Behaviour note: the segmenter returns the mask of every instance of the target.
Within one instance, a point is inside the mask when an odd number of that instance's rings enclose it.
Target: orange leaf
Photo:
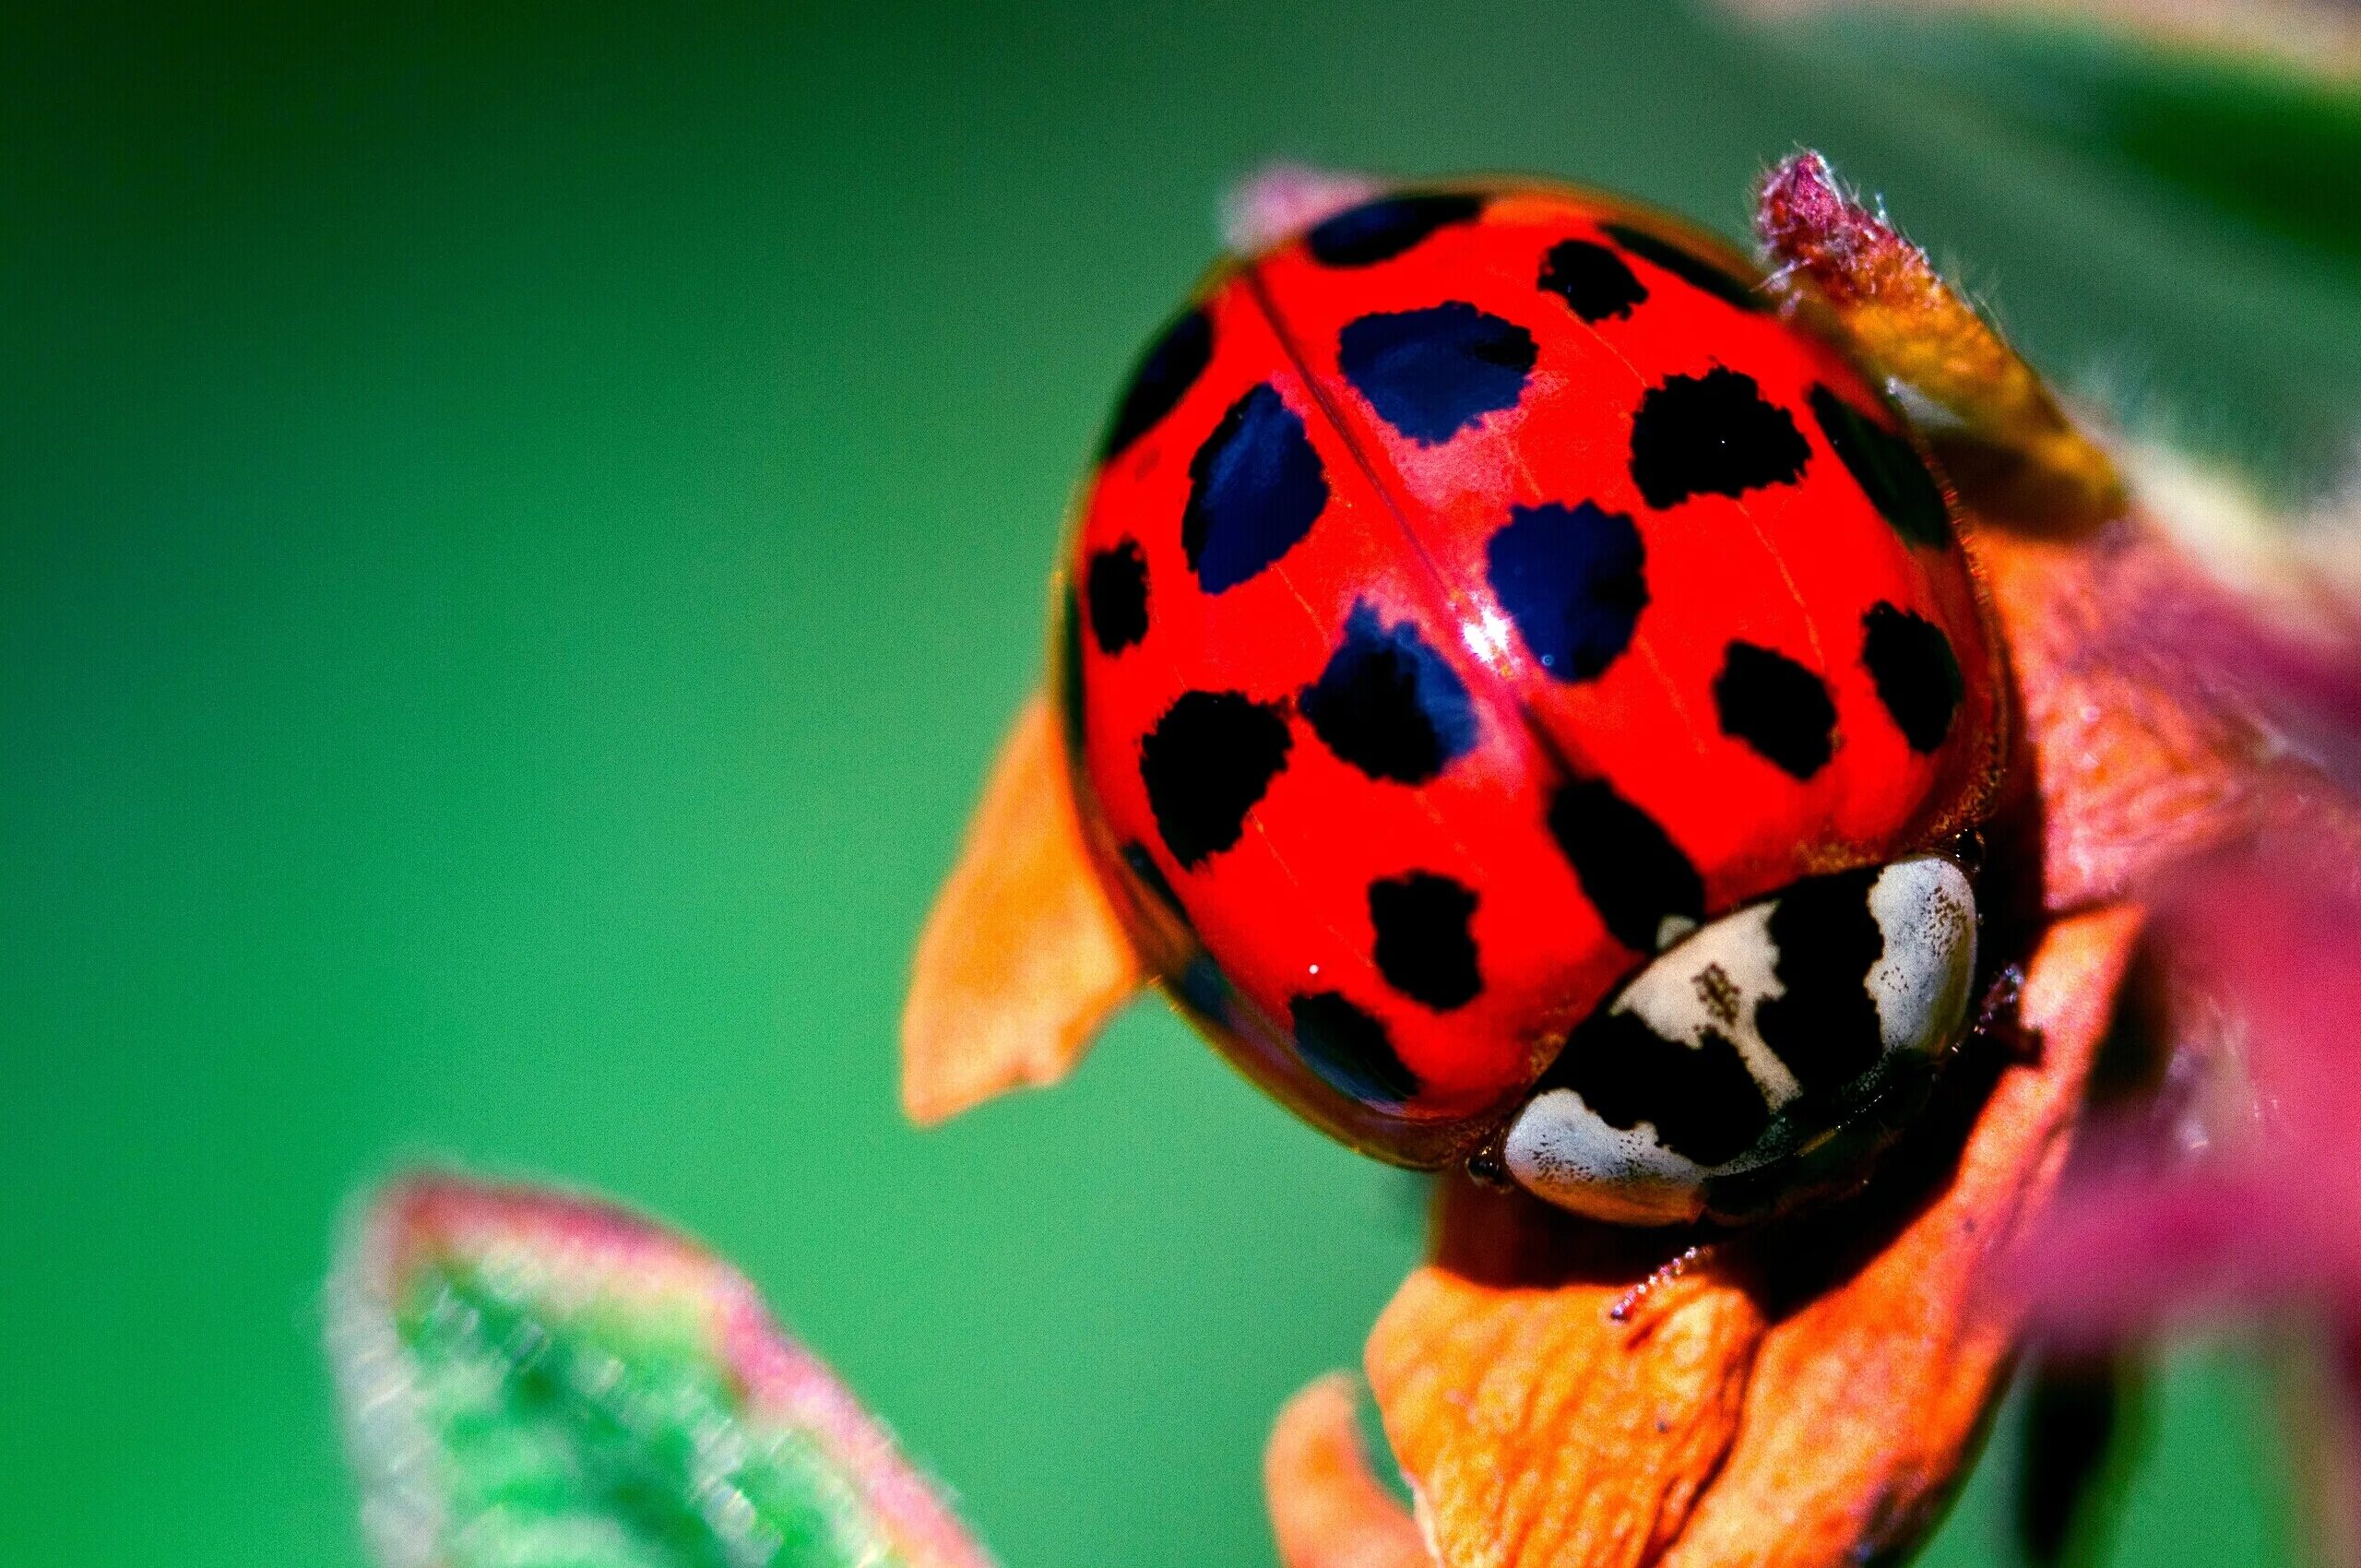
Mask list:
[[[1412,1275],[1376,1325],[1367,1351],[1368,1372],[1392,1443],[1418,1498],[1442,1562],[1450,1568],[1538,1568],[1545,1563],[1599,1568],[1652,1562],[1679,1532],[1696,1495],[1729,1445],[1740,1416],[1748,1367],[1766,1324],[1753,1295],[1703,1270],[1669,1280],[1618,1316],[1648,1264],[1631,1264],[1630,1233],[1608,1233],[1524,1197],[1453,1182],[1442,1195],[1441,1257]]]
[[[1264,1452],[1264,1480],[1279,1557],[1284,1568],[1431,1568],[1432,1561],[1411,1515],[1371,1474],[1357,1431],[1352,1379],[1338,1372],[1317,1380],[1295,1396],[1282,1410]]]
[[[2047,929],[2029,966],[2023,1016],[2042,1032],[2038,1059],[2000,1065],[1983,1099],[1953,1086],[1965,1129],[1932,1127],[1862,1196],[1786,1224],[1715,1241],[1670,1267],[1659,1267],[1691,1238],[1603,1230],[1515,1195],[1453,1182],[1442,1194],[1439,1256],[1409,1279],[1379,1323],[1367,1352],[1370,1382],[1445,1568],[1598,1568],[1658,1561],[1696,1568],[1771,1563],[1831,1568],[1900,1549],[1928,1523],[1957,1473],[2001,1380],[2014,1321],[1983,1296],[1979,1277],[1992,1251],[2015,1236],[2050,1194],[2141,924],[2136,910],[2119,907],[2067,918]]]
[[[1073,1068],[1105,1021],[1143,984],[1144,969],[1089,865],[1057,728],[1047,702],[1037,694],[1022,710],[997,760],[960,856],[920,934],[902,1026],[904,1109],[921,1124],[938,1122],[1012,1088],[1054,1083]]]
[[[2115,1002],[2142,925],[2139,910],[2118,906],[2070,917],[2047,930],[2028,968],[2021,1021],[2039,1035],[2039,1059],[2002,1071],[1942,1192],[1860,1267],[1775,1324],[1757,1354],[1736,1444],[1667,1562],[1668,1568],[1706,1568],[1741,1562],[1764,1568],[1803,1568],[1881,1559],[1916,1542],[1947,1500],[2004,1376],[2018,1325],[2016,1312],[1995,1301],[1987,1287],[1991,1267],[2052,1196],[2076,1127],[2084,1085],[2114,1016]]]

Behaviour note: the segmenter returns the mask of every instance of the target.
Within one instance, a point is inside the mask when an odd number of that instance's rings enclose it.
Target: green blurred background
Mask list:
[[[0,1562],[53,1566],[360,1562],[318,1353],[318,1278],[339,1210],[371,1176],[418,1157],[583,1182],[647,1206],[725,1249],[945,1478],[1011,1568],[1270,1562],[1255,1467],[1275,1404],[1358,1344],[1421,1242],[1416,1185],[1336,1151],[1259,1099],[1154,1006],[1127,1015],[1072,1085],[919,1136],[895,1113],[893,1039],[907,949],[1003,722],[1037,676],[1045,571],[1066,493],[1128,356],[1209,256],[1220,188],[1275,155],[1391,172],[1533,169],[1623,187],[1738,231],[1756,172],[1799,142],[1824,148],[1987,295],[2037,358],[2215,447],[2255,452],[2282,478],[2323,474],[2351,436],[2361,315],[2350,206],[2179,175],[2130,135],[2102,51],[2072,69],[1958,30],[1762,39],[1663,5],[895,5],[668,15],[435,6],[373,18],[315,6],[174,13],[16,6],[0,24]],[[2284,1488],[2253,1359],[2192,1352],[2164,1384],[2112,1561],[2219,1567],[2283,1556]],[[1942,1563],[2007,1562],[2005,1441],[1935,1549]]]

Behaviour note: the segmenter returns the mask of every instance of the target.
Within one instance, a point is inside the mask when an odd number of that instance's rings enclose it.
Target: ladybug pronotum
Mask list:
[[[1225,265],[1148,348],[1109,426],[1061,577],[1055,660],[1073,778],[1098,877],[1176,1001],[1244,1072],[1312,1122],[1368,1153],[1418,1168],[1477,1161],[1569,1210],[1640,1224],[1746,1216],[1851,1162],[1909,1119],[1969,1021],[1978,925],[1973,869],[1950,850],[1992,807],[2004,750],[2003,689],[1946,493],[1895,410],[1830,346],[1776,312],[1742,255],[1656,213],[1583,192],[1518,185],[1394,195],[1347,209],[1268,251]]]

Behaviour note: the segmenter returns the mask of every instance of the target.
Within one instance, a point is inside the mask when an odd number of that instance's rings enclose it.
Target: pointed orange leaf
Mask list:
[[[1357,1429],[1352,1378],[1339,1372],[1317,1380],[1296,1395],[1282,1410],[1266,1448],[1263,1470],[1280,1562],[1287,1568],[1432,1568],[1432,1562],[1412,1515],[1371,1475]]]
[[[1982,1292],[1989,1254],[2015,1236],[2050,1194],[2139,930],[2137,911],[2117,907],[2066,919],[2048,929],[2029,964],[2023,1017],[2041,1032],[2037,1057],[1998,1066],[1987,1097],[1957,1096],[1959,1129],[1904,1149],[1864,1195],[1784,1224],[1724,1238],[1664,1267],[1690,1238],[1602,1230],[1514,1195],[1454,1182],[1444,1191],[1437,1259],[1412,1276],[1379,1323],[1367,1351],[1370,1383],[1445,1568],[1608,1568],[1662,1561],[1687,1568],[1833,1568],[1902,1549],[1933,1518],[1999,1390],[2015,1324]]]
[[[1072,1070],[1107,1018],[1142,985],[1145,971],[1089,864],[1055,719],[1038,694],[1023,708],[995,764],[957,863],[939,895],[918,944],[902,1028],[904,1109],[920,1123],[935,1123],[1014,1087],[1051,1084]]]

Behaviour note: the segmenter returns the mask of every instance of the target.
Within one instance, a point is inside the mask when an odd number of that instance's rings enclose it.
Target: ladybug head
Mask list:
[[[1523,185],[1382,198],[1224,270],[1157,339],[1121,401],[1083,505],[1058,607],[1066,746],[1099,873],[1175,999],[1249,1075],[1311,1120],[1365,1151],[1414,1167],[1485,1160],[1561,1206],[1633,1222],[1749,1211],[1906,1115],[1964,1023],[1975,965],[1975,901],[1967,872],[1940,851],[1989,808],[2003,752],[2002,685],[1944,491],[1898,414],[1829,347],[1770,310],[1745,259],[1660,215],[1591,196]]]
[[[1577,1028],[1506,1127],[1498,1160],[1519,1184],[1559,1206],[1607,1218],[1649,1223],[1747,1212],[1809,1184],[1812,1170],[1839,1174],[1860,1154],[1859,1144],[1894,1129],[1920,1105],[1942,1056],[1965,1027],[1975,968],[1977,912],[1970,879],[1959,862],[1939,854],[1798,882],[1779,895],[1722,917],[1674,942]]]

